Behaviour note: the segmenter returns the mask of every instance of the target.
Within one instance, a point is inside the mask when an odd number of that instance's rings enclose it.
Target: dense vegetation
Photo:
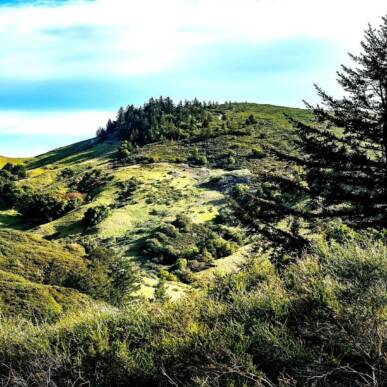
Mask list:
[[[97,138],[54,151],[22,163],[3,163],[0,172],[0,384],[10,386],[165,386],[384,386],[387,379],[387,313],[386,162],[387,18],[377,31],[370,27],[355,69],[345,68],[338,81],[349,95],[337,101],[319,90],[324,104],[304,110],[244,103],[204,103],[196,100],[175,103],[169,98],[151,99],[141,107],[120,108],[116,119],[97,131]]]
[[[71,316],[52,326],[35,326],[21,319],[16,323],[5,319],[2,324],[2,344],[0,348],[3,382],[24,385],[43,385],[48,381],[57,385],[89,383],[102,386],[153,385],[296,385],[383,385],[387,369],[385,355],[385,307],[387,267],[383,243],[364,238],[360,241],[321,242],[282,273],[277,271],[266,255],[251,260],[241,271],[216,280],[205,290],[176,303],[140,303],[121,311],[85,312],[80,316]]]
[[[120,155],[123,157],[132,150],[134,145],[143,145],[154,142],[166,140],[178,140],[200,135],[211,135],[210,123],[213,118],[211,111],[217,107],[217,104],[199,102],[198,100],[181,102],[176,106],[169,97],[165,98],[161,97],[158,99],[150,99],[143,107],[137,108],[131,104],[125,109],[121,107],[118,112],[116,120],[107,122],[106,128],[100,128],[96,134],[102,141],[112,135],[126,141],[120,149]]]

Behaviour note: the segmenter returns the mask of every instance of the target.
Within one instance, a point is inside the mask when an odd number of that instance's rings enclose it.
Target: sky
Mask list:
[[[97,128],[104,125],[109,118],[114,118],[119,107],[131,104],[140,105],[151,97],[169,96],[176,100],[195,98],[217,101],[243,101],[301,107],[303,100],[318,102],[313,84],[317,83],[330,93],[340,97],[340,90],[335,81],[340,64],[348,64],[347,52],[358,52],[364,30],[369,22],[376,26],[387,12],[387,0],[121,0],[0,0],[0,155],[13,156],[31,156],[93,136]]]

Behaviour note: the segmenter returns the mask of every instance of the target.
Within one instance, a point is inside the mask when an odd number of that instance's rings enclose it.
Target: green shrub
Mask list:
[[[112,177],[107,175],[98,169],[93,169],[95,170],[88,171],[79,177],[78,177],[72,182],[71,187],[77,191],[87,194],[89,198],[93,198],[97,194],[101,188],[103,188]]]
[[[92,207],[87,210],[84,215],[82,222],[86,227],[92,227],[97,225],[107,218],[109,216],[110,212],[109,208],[106,206],[101,205],[101,206]]]
[[[139,288],[139,279],[137,270],[132,263],[116,255],[113,250],[104,248],[95,248],[89,252],[88,256],[89,262],[88,269],[79,286],[84,292],[90,295],[94,298],[108,302],[113,305],[118,306],[123,306]]]
[[[16,189],[13,193],[14,206],[27,220],[34,222],[47,222],[58,218],[77,207],[80,203],[78,198],[55,193],[26,191],[18,190]]]
[[[186,215],[182,214],[178,214],[180,215],[177,215],[175,221],[171,224],[174,226],[178,229],[186,232],[190,231],[192,227],[192,222],[190,218]]]
[[[168,223],[164,223],[166,224],[162,224],[158,229],[159,232],[164,234],[168,236],[169,237],[175,237],[178,235],[178,231],[176,227],[172,224]]]
[[[126,159],[130,157],[131,153],[134,149],[134,144],[133,146],[132,142],[125,140],[126,141],[122,141],[118,150],[118,154],[117,155],[118,159]]]
[[[0,171],[0,177],[2,172],[4,172],[8,173],[8,176],[15,180],[23,179],[27,177],[27,173],[25,165],[7,163],[4,166]]]
[[[199,152],[198,148],[195,147],[193,151],[188,160],[191,164],[201,166],[206,166],[208,163],[207,157],[204,155],[199,153]]]
[[[301,256],[284,271],[279,272],[265,255],[248,262],[240,272],[214,277],[205,288],[175,303],[165,303],[165,284],[162,280],[156,292],[156,301],[151,303],[143,302],[118,311],[85,309],[81,315],[65,319],[54,325],[44,324],[38,327],[22,320],[2,320],[0,324],[0,381],[12,385],[44,385],[48,379],[56,385],[75,384],[80,380],[94,386],[162,386],[179,380],[179,385],[224,386],[276,385],[327,386],[384,385],[387,368],[385,359],[386,337],[386,291],[387,265],[384,244],[364,239],[361,244],[351,241],[343,245],[323,242],[314,247],[313,251]]]
[[[260,148],[253,148],[251,151],[251,156],[256,159],[261,159],[266,157],[266,153]]]

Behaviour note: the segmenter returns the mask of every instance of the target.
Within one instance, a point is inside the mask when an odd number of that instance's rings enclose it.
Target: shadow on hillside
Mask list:
[[[27,230],[28,226],[25,224],[23,224],[23,220],[21,216],[22,215],[17,214],[5,213],[0,212],[0,229],[6,229],[23,230]]]
[[[38,168],[61,161],[65,162],[67,164],[79,163],[85,161],[98,157],[102,157],[107,159],[110,157],[116,146],[116,142],[110,142],[98,143],[96,139],[90,139],[64,147],[55,150],[36,157],[28,163],[28,168],[31,169]]]

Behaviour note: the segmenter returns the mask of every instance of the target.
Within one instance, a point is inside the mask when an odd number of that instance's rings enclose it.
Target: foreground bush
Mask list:
[[[217,278],[201,293],[191,294],[183,302],[141,303],[125,310],[85,311],[79,316],[69,317],[54,325],[34,326],[27,322],[16,322],[3,321],[0,327],[0,371],[3,384],[36,386],[47,385],[80,385],[87,382],[94,386],[151,386],[155,385],[246,386],[300,385],[321,386],[382,386],[386,379],[387,262],[385,245],[379,242],[365,240],[342,244],[322,242],[279,274],[266,256],[260,257],[247,264],[239,273]]]

